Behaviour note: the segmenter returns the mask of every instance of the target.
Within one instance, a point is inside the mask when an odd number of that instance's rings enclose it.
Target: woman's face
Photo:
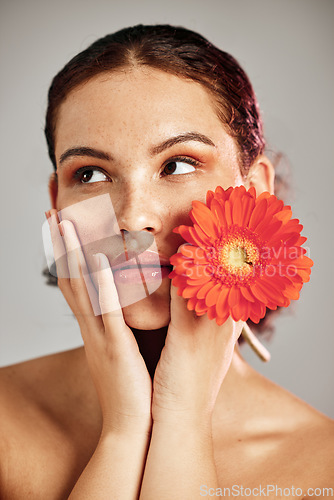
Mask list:
[[[57,162],[58,184],[55,207],[60,210],[91,198],[88,204],[82,203],[77,230],[89,241],[103,240],[104,226],[115,224],[103,201],[110,198],[119,229],[151,236],[162,263],[175,253],[182,242],[181,237],[171,231],[178,225],[190,223],[189,214],[192,200],[205,201],[207,189],[214,190],[218,184],[224,188],[242,184],[235,141],[226,132],[217,116],[210,96],[200,84],[155,69],[139,67],[110,73],[101,74],[71,92],[60,107],[57,121],[55,150]],[[123,308],[125,320],[129,326],[141,329],[155,329],[169,324],[170,281],[167,276],[169,269],[162,267],[162,280],[160,285],[152,294]],[[136,285],[124,269],[116,285],[123,294],[134,290]],[[114,257],[113,250],[103,249],[111,262]],[[91,256],[86,255],[88,266],[92,265]],[[72,148],[88,148],[79,151]]]

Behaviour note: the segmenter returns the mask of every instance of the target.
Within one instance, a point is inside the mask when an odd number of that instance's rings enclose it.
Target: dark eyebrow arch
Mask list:
[[[189,133],[180,134],[174,137],[168,139],[162,143],[156,146],[153,146],[150,150],[150,155],[153,156],[159,154],[165,150],[177,144],[186,142],[195,141],[203,143],[211,146],[216,147],[212,140],[206,136],[202,134],[195,132],[187,132]],[[60,157],[59,163],[60,165],[65,162],[68,158],[73,157],[82,156],[86,156],[102,160],[111,161],[112,157],[107,153],[103,151],[94,148],[88,147],[81,146],[77,147],[73,147],[66,150]]]
[[[195,141],[203,143],[211,146],[216,147],[212,140],[206,136],[202,134],[195,132],[189,132],[187,133],[181,134],[174,137],[168,139],[162,143],[158,145],[151,148],[150,151],[151,156],[156,155],[173,146],[177,144],[191,141]]]
[[[97,149],[88,147],[73,147],[68,149],[60,156],[60,157],[59,163],[60,165],[66,160],[71,157],[80,156],[86,156],[99,159],[104,160],[110,161],[112,159],[110,155],[107,153]]]

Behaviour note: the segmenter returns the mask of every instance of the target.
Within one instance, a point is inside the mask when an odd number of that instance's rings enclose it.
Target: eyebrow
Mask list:
[[[215,147],[217,147],[210,138],[202,134],[195,132],[187,132],[189,133],[180,134],[176,136],[170,138],[158,145],[152,147],[149,152],[151,156],[159,154],[169,148],[177,144],[194,141],[198,142]],[[79,146],[81,147],[73,147],[66,150],[60,157],[59,163],[60,165],[65,162],[68,158],[73,157],[82,156],[86,156],[99,159],[109,161],[113,158],[107,153],[98,149],[93,148],[89,147]]]
[[[109,161],[113,158],[107,153],[103,151],[94,148],[86,147],[74,147],[67,149],[60,157],[59,164],[66,162],[64,161],[71,157],[82,156],[86,156]]]
[[[158,145],[151,148],[150,151],[151,156],[159,154],[165,150],[177,144],[186,142],[195,141],[203,143],[211,146],[216,147],[212,140],[206,136],[202,134],[195,132],[189,132],[187,133],[181,134],[174,137],[168,139],[162,143]]]

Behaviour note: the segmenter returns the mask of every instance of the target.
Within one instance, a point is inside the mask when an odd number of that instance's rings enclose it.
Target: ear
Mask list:
[[[248,187],[254,186],[256,190],[257,195],[265,191],[267,191],[274,195],[274,187],[275,171],[273,166],[270,160],[264,155],[260,155],[254,162],[251,167],[247,176],[246,183]]]
[[[57,205],[58,185],[58,180],[57,175],[54,171],[54,173],[50,175],[48,187],[50,200],[52,208],[57,209]]]

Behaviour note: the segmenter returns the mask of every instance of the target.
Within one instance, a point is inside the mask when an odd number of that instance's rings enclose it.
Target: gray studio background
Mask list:
[[[330,0],[233,0],[182,1],[177,0],[107,1],[102,0],[88,1],[2,0],[0,4],[0,60],[1,222],[1,313],[0,366],[79,346],[82,342],[77,324],[59,290],[46,286],[40,272],[45,265],[41,235],[44,213],[49,207],[47,183],[51,169],[43,134],[47,89],[54,74],[73,56],[97,38],[115,30],[138,23],[168,23],[182,25],[201,33],[221,48],[233,54],[247,71],[254,86],[263,112],[266,136],[270,146],[285,153],[291,166],[291,192],[286,199],[293,207],[294,216],[301,218],[314,264],[310,283],[304,286],[300,300],[278,317],[275,336],[265,343],[272,353],[272,361],[266,365],[257,360],[246,345],[242,351],[247,360],[265,375],[328,415],[334,417],[334,370],[333,366],[334,334],[332,323],[334,306],[333,293],[333,212],[333,156],[334,80],[333,76],[334,2]]]

